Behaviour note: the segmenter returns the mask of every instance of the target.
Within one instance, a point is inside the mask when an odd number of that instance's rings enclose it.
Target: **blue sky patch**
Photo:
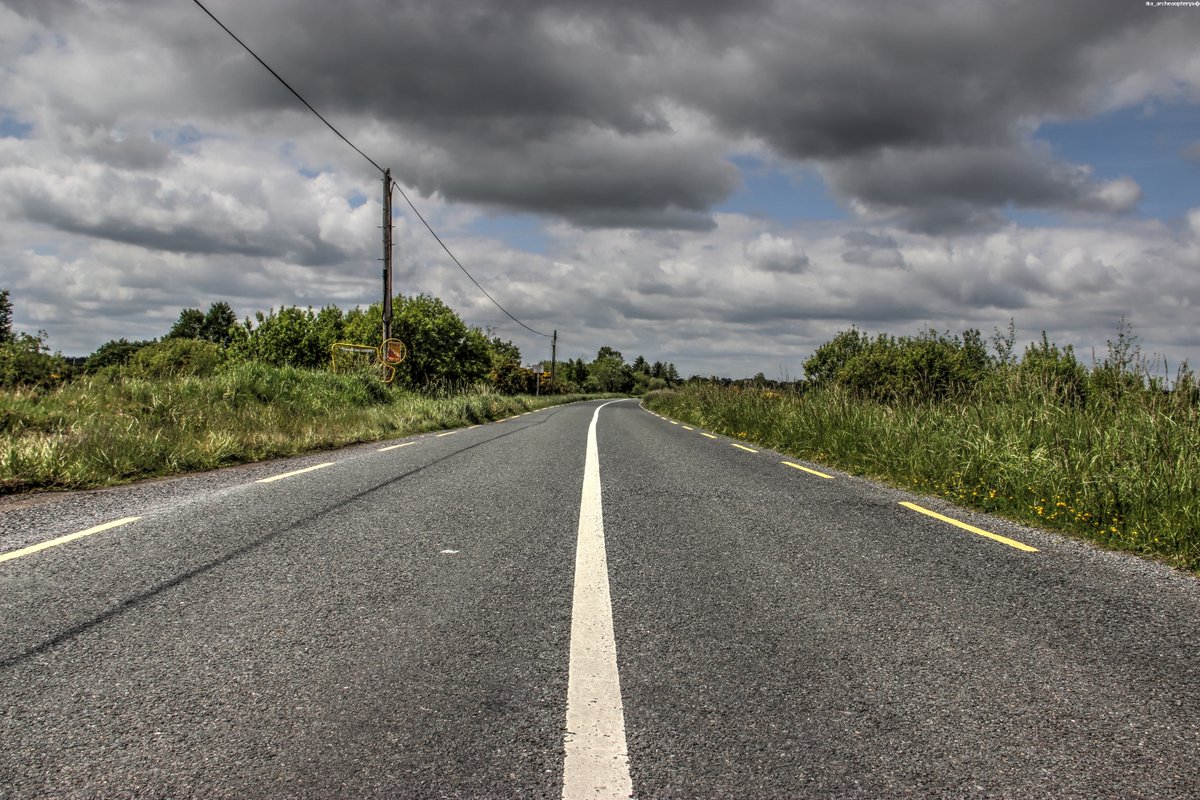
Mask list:
[[[823,221],[848,219],[848,214],[835,200],[818,172],[810,167],[796,167],[783,170],[752,156],[736,156],[730,159],[741,172],[744,184],[735,194],[714,208],[715,212],[737,213],[782,223],[793,223],[799,221]]]
[[[26,123],[19,119],[10,112],[0,110],[0,138],[7,138],[24,139],[29,138],[32,132],[33,128],[32,124]]]
[[[545,255],[550,240],[543,230],[541,222],[533,215],[518,215],[492,214],[479,217],[472,221],[469,228],[472,234],[483,237],[498,238],[514,247],[530,252]]]
[[[1050,143],[1056,159],[1093,166],[1095,178],[1104,182],[1127,175],[1141,186],[1144,195],[1138,207],[1145,216],[1162,219],[1178,218],[1200,203],[1196,187],[1200,176],[1200,164],[1186,159],[1181,151],[1200,140],[1200,106],[1179,104],[1151,104],[1144,106],[1122,109],[1083,120],[1046,123],[1039,127],[1035,139]]]

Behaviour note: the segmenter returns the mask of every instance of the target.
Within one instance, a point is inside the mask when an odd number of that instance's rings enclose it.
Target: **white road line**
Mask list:
[[[606,403],[597,408],[589,427],[580,508],[573,602],[566,725],[563,798],[569,800],[580,798],[629,798],[633,793],[629,769],[623,710],[617,665],[604,535],[596,428],[600,410]]]

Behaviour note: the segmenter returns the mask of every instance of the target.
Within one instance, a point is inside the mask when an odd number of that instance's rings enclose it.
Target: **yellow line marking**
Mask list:
[[[711,439],[718,439],[718,437],[709,433],[701,432],[701,435]]]
[[[977,528],[968,524],[943,515],[910,502],[899,502],[902,506],[973,533],[996,541],[1022,551],[1029,552],[1039,552],[1038,549],[1015,540]]]
[[[783,461],[781,463],[792,468],[826,479],[834,479],[833,476],[803,466],[789,461]]]
[[[692,431],[694,431],[694,428],[684,425],[680,426],[685,430]]]
[[[381,448],[376,452],[383,452],[409,446],[416,444],[416,442],[407,442],[405,443],[399,444]]]
[[[302,469],[289,472],[256,481],[258,483],[269,483],[334,465],[337,462],[328,462]]]
[[[70,534],[6,553],[0,554],[0,562],[12,560],[63,544],[72,541],[139,520],[139,515],[120,519],[99,525],[85,530]]]
[[[669,421],[674,425],[680,425],[680,423],[676,421]]]
[[[452,435],[456,432],[454,431],[450,431],[446,432],[437,434],[435,438],[439,438],[447,436]]]
[[[732,443],[731,442],[732,446],[751,453],[757,453],[758,451],[748,447],[736,443]]]

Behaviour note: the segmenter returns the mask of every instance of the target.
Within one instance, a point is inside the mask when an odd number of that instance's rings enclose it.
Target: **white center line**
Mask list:
[[[629,798],[632,794],[614,634],[604,535],[596,428],[600,410],[606,403],[597,408],[589,427],[580,508],[573,602],[566,725],[563,798],[569,800],[580,798]]]

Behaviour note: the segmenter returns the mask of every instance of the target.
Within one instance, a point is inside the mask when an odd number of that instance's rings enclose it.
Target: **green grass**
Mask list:
[[[54,390],[11,390],[0,392],[0,493],[107,486],[150,477],[204,469],[485,422],[529,410],[577,400],[584,396],[504,396],[483,391],[432,397],[389,389],[371,375],[336,375],[329,372],[241,363],[211,377],[144,380],[118,376],[81,379]]]
[[[886,404],[859,399],[836,387],[800,394],[697,385],[646,396],[646,406],[673,418],[835,468],[1022,521],[1086,537],[1111,548],[1132,551],[1196,572],[1200,565],[1200,408],[1164,393],[1133,392],[1115,401],[1079,407],[1055,403],[1026,392],[980,392],[964,399],[930,404]]]

